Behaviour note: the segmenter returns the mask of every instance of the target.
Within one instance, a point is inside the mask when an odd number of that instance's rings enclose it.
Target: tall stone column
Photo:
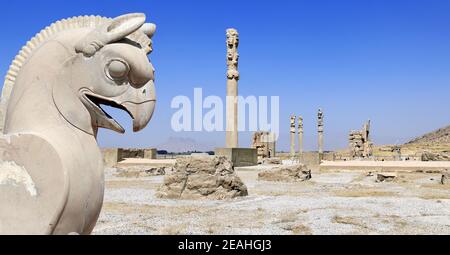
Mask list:
[[[372,155],[372,143],[370,140],[370,128],[371,122],[369,119],[364,125],[363,129],[364,147],[364,157],[366,158],[370,158]]]
[[[298,156],[301,161],[303,158],[303,118],[300,116],[298,119]]]
[[[323,113],[321,109],[319,109],[318,114],[318,146],[319,164],[323,159],[323,137],[324,127],[323,129],[324,123],[324,117]]]
[[[237,30],[231,28],[226,30],[227,59],[227,78],[226,111],[226,148],[234,148],[238,147],[238,82],[239,78],[238,65],[238,60],[239,56],[237,50],[239,42],[239,36]]]
[[[293,114],[290,118],[290,153],[291,157],[294,157],[295,155],[295,132],[296,134],[295,128],[296,130],[295,124],[296,116],[294,115]]]

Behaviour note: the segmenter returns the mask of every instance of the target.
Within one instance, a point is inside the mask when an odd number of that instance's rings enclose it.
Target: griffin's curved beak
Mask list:
[[[155,110],[156,100],[155,87],[152,79],[147,84],[142,87],[138,89],[131,87],[126,93],[122,95],[118,98],[114,99],[117,103],[124,107],[125,109],[133,119],[133,132],[137,132],[145,128],[151,119]]]
[[[86,88],[81,91],[85,102],[87,102],[88,108],[96,116],[95,120],[96,126],[110,129],[123,134],[125,131],[123,127],[100,107],[102,105],[106,105],[126,111],[133,120],[133,131],[137,132],[146,127],[153,115],[155,107],[156,101],[155,87],[152,79],[143,86],[139,88],[129,87],[126,92],[119,96],[110,98],[96,94]]]

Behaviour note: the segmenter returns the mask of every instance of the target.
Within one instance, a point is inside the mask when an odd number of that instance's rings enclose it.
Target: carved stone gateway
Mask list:
[[[368,122],[364,124],[363,129],[358,131],[351,131],[349,134],[349,140],[350,154],[352,159],[357,159],[368,158],[372,156],[372,151],[373,143],[371,142],[369,134],[370,134],[370,119]]]
[[[0,234],[66,234],[70,233],[89,234],[94,228],[102,206],[104,185],[102,156],[96,140],[98,128],[106,128],[122,133],[126,131],[101,108],[102,104],[125,110],[133,117],[133,132],[144,128],[152,117],[155,105],[154,70],[147,56],[151,51],[151,38],[155,31],[155,24],[145,23],[145,14],[127,14],[113,19],[96,16],[86,16],[60,20],[44,29],[25,45],[15,59],[8,72],[3,89],[1,102],[4,119],[4,134],[0,139]]]
[[[271,133],[266,131],[258,131],[253,134],[252,141],[252,148],[256,149],[257,151],[258,161],[261,162],[265,159],[267,158],[271,158],[275,157],[275,150],[276,145],[274,137],[274,134]]]

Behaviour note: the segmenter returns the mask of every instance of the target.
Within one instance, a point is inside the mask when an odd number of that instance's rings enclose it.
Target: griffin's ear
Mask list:
[[[145,14],[139,13],[133,13],[120,16],[115,18],[110,22],[106,24],[95,29],[87,35],[76,44],[75,48],[77,52],[82,52],[85,56],[89,57],[94,55],[96,51],[103,47],[106,44],[118,41],[138,30],[145,22],[146,17]]]
[[[117,41],[125,37],[139,29],[145,22],[146,18],[145,14],[139,13],[128,14],[124,15],[114,18],[108,26],[106,32],[108,36],[108,43],[112,42]]]

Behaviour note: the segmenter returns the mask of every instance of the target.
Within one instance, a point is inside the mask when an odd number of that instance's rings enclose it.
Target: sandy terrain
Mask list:
[[[157,199],[154,195],[156,190],[163,180],[162,176],[139,178],[114,177],[115,169],[106,169],[106,185],[104,205],[98,222],[93,234],[446,234],[450,234],[450,187],[439,184],[440,174],[412,173],[399,173],[396,182],[375,183],[376,176],[367,176],[362,172],[313,172],[311,181],[298,183],[276,183],[257,180],[257,172],[269,166],[259,166],[247,168],[238,168],[237,172],[249,189],[249,196],[226,201]]]

